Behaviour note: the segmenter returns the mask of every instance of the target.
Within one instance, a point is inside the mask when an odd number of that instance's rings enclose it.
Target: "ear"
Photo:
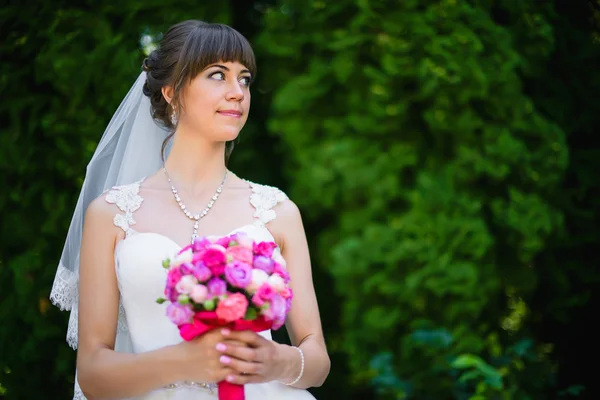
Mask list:
[[[172,86],[163,86],[161,90],[163,96],[170,105],[173,99],[174,90]]]

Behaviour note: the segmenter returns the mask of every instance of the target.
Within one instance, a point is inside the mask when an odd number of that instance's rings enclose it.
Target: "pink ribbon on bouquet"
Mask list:
[[[254,320],[239,320],[232,322],[228,322],[217,317],[216,312],[212,311],[203,311],[195,313],[193,322],[188,324],[183,324],[178,327],[181,337],[186,341],[190,341],[199,336],[215,328],[227,328],[236,331],[250,330],[256,332],[263,331],[272,328],[272,321],[267,321],[264,317],[260,316]],[[245,400],[244,385],[233,384],[226,381],[220,381],[218,384],[218,396],[219,400]]]

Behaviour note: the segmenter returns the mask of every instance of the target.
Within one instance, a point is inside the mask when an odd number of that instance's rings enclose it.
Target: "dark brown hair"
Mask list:
[[[256,63],[253,51],[249,43],[243,35],[227,25],[208,23],[197,20],[187,20],[172,26],[166,33],[160,42],[158,48],[150,53],[143,63],[143,68],[147,73],[147,79],[142,92],[150,98],[152,116],[155,121],[171,131],[163,143],[161,154],[164,161],[164,152],[168,142],[175,133],[175,128],[170,119],[170,108],[177,110],[181,102],[181,94],[183,87],[187,84],[209,65],[218,62],[238,62],[244,65],[254,78],[256,71]],[[163,86],[172,86],[174,90],[172,105],[167,102],[162,93]],[[234,142],[227,142],[225,157],[227,161],[233,150]]]

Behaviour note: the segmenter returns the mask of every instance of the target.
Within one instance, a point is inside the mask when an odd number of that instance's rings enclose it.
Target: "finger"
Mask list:
[[[233,331],[228,329],[224,329],[220,332],[228,339],[231,339],[241,341],[246,343],[251,346],[256,347],[260,346],[265,339],[261,336],[254,332],[249,330],[239,331]]]
[[[226,380],[228,376],[235,375],[241,375],[239,372],[229,367],[222,364],[221,363],[222,368],[215,368],[215,372],[214,379],[209,383],[215,383]]]
[[[217,345],[216,349],[224,355],[244,361],[249,362],[263,362],[265,357],[261,357],[261,351],[257,348],[250,347],[244,344],[243,346],[235,345],[224,343],[224,345],[222,346]]]
[[[204,340],[205,337],[208,341],[217,341],[217,342],[221,341],[226,340],[226,337],[222,334],[221,329],[213,328],[203,335],[198,336],[193,340]]]
[[[221,355],[219,360],[223,365],[234,370],[240,374],[257,375],[261,375],[264,371],[264,364],[260,363],[246,361],[231,357],[226,355]]]
[[[246,343],[242,341],[230,339],[226,339],[224,338],[222,342],[220,342],[228,346],[229,346],[248,347],[247,343]]]
[[[231,373],[226,378],[227,382],[239,385],[243,385],[251,383],[261,383],[265,381],[261,375],[244,374],[235,373]]]

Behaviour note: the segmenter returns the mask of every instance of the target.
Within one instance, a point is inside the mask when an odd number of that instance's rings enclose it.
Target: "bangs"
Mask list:
[[[177,63],[178,67],[174,77],[175,86],[181,88],[184,82],[190,81],[194,78],[208,66],[220,62],[238,62],[246,67],[250,71],[253,80],[256,74],[256,63],[254,53],[249,43],[244,36],[229,26],[218,24],[202,24],[192,31],[187,38],[181,51],[179,59]]]

